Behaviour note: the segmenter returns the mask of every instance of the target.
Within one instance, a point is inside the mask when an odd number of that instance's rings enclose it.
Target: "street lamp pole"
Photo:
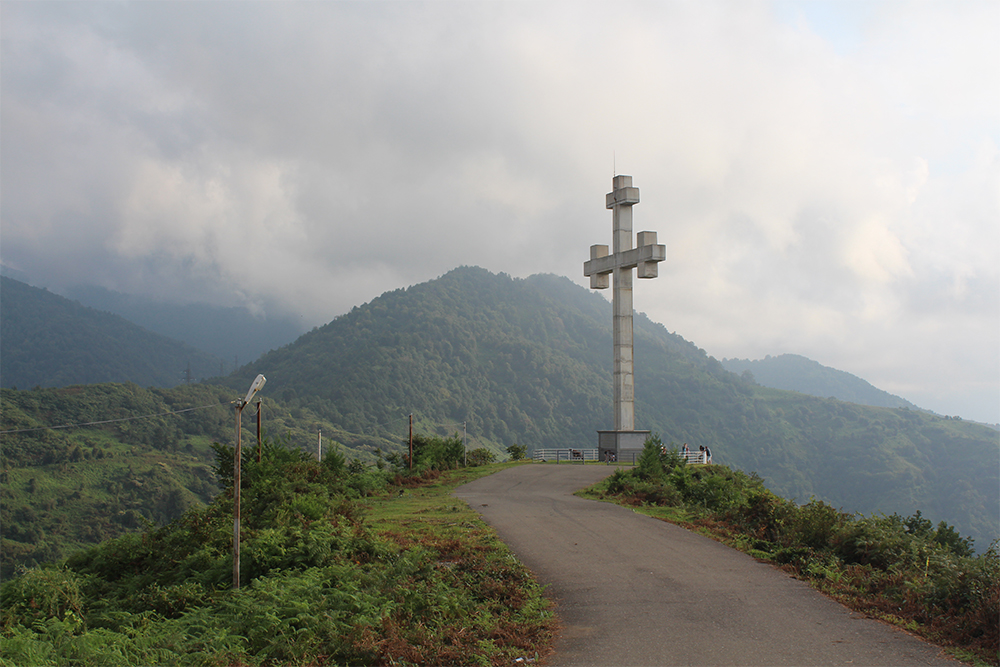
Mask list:
[[[259,374],[253,382],[244,400],[236,402],[236,419],[235,432],[236,444],[234,460],[234,522],[233,545],[233,589],[240,589],[240,556],[241,468],[242,453],[241,448],[241,423],[242,411],[252,398],[254,394],[262,388],[266,381],[265,375]]]

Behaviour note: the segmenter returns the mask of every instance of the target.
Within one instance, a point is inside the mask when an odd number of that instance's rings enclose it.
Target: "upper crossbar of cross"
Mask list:
[[[637,233],[636,247],[632,248],[631,231],[631,206],[639,202],[639,189],[632,186],[632,176],[616,176],[613,183],[615,190],[606,195],[606,208],[619,211],[628,215],[615,215],[613,220],[615,240],[614,254],[609,254],[609,245],[591,245],[590,250],[590,260],[584,263],[584,276],[590,277],[590,289],[607,289],[610,285],[610,275],[617,269],[637,269],[638,278],[654,278],[658,276],[658,263],[666,259],[666,245],[657,244],[657,233],[649,230]]]

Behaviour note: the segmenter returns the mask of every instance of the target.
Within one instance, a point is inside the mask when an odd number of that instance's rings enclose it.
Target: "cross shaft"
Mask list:
[[[593,245],[590,249],[591,259],[584,264],[584,275],[590,277],[592,290],[609,288],[609,278],[613,275],[613,296],[614,397],[615,431],[634,431],[634,393],[632,269],[637,269],[638,278],[654,278],[658,276],[657,263],[666,259],[666,247],[656,243],[656,232],[643,231],[637,235],[637,247],[632,247],[632,206],[639,202],[639,189],[632,186],[632,176],[619,175],[613,178],[613,191],[606,196],[606,207],[613,211],[613,253],[609,254],[607,245]]]

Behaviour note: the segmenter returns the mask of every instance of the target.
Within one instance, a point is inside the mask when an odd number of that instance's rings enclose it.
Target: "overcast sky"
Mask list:
[[[614,172],[632,175],[642,197],[634,212],[635,231],[655,230],[669,251],[656,280],[636,281],[635,307],[720,359],[796,353],[847,371],[936,412],[1000,422],[1000,6],[999,2],[482,2],[68,3],[3,1],[0,5],[0,257],[6,269],[57,292],[83,283],[165,299],[245,306],[262,313],[301,315],[305,327],[320,324],[386,291],[432,279],[463,264],[521,277],[549,271],[588,285],[581,272],[591,244],[611,242],[611,213],[603,206]]]

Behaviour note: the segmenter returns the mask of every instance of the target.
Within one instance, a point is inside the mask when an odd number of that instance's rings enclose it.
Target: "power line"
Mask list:
[[[225,405],[225,403],[213,404],[160,413],[106,420],[82,423],[69,424],[58,426],[48,426],[0,431],[0,435],[30,432],[44,430],[52,430],[108,424],[157,417],[174,415],[193,411]],[[235,400],[228,403],[233,404]]]

